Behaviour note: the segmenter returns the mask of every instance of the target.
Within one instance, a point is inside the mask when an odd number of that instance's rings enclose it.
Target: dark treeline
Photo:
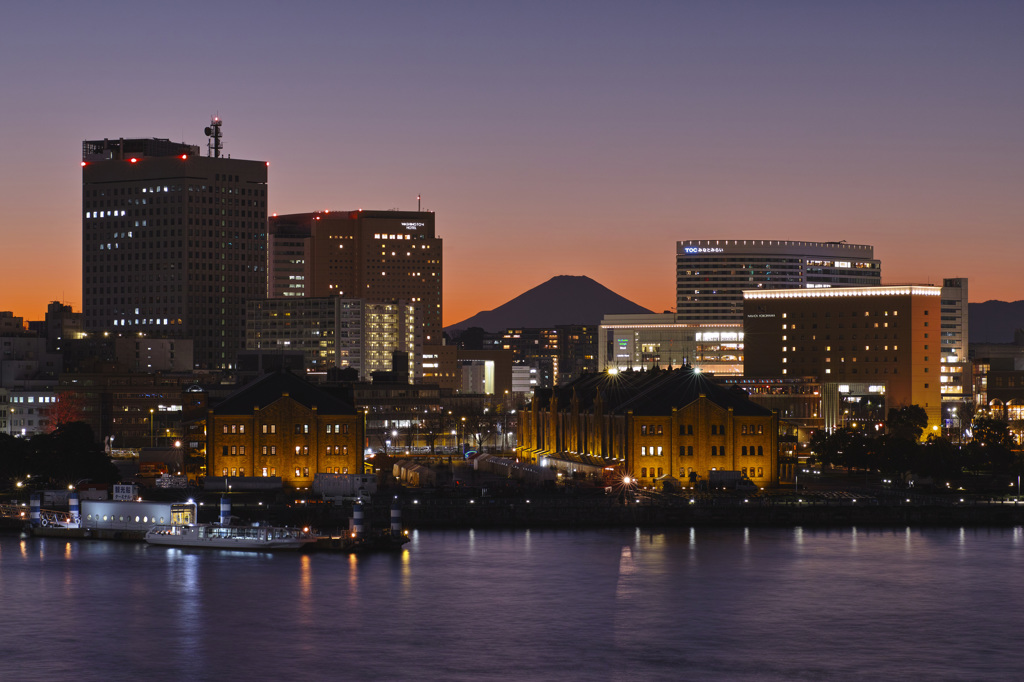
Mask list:
[[[91,428],[83,422],[72,422],[60,426],[51,433],[39,434],[27,439],[0,433],[0,480],[5,488],[14,488],[19,481],[35,487],[48,486],[65,486],[86,479],[99,483],[113,483],[119,479],[118,471],[102,448],[97,445]]]
[[[1014,476],[1021,473],[1021,460],[1013,450],[1014,444],[1007,422],[980,416],[973,421],[973,438],[966,444],[954,443],[945,438],[929,436],[923,443],[921,437],[927,424],[927,415],[921,407],[912,405],[889,411],[884,434],[873,437],[864,432],[848,428],[839,429],[830,434],[818,432],[812,437],[811,446],[819,463],[825,466],[834,466],[889,473],[901,478],[910,475],[940,479],[954,479],[966,475]]]

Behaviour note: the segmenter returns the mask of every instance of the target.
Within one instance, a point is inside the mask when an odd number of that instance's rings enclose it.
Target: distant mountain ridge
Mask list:
[[[561,324],[598,324],[605,314],[650,314],[651,311],[622,297],[589,277],[559,275],[492,310],[481,312],[465,320],[445,328],[449,333],[478,326],[491,333],[514,327],[536,328],[549,327]],[[969,328],[969,343],[1013,343],[1016,329],[1024,329],[1024,300],[1010,302],[994,300],[968,304]]]
[[[496,332],[515,327],[538,328],[567,324],[597,325],[606,314],[650,314],[652,311],[630,301],[586,276],[559,275],[554,277],[490,311],[483,311],[465,320],[444,328],[450,333],[478,326],[489,332]]]
[[[968,303],[968,343],[1013,343],[1016,329],[1024,328],[1024,300],[1009,302],[994,300],[990,300],[982,303]]]

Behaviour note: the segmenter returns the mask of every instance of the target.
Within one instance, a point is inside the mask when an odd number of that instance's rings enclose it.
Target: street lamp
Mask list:
[[[154,409],[150,407],[149,411],[150,415],[150,422],[151,442],[150,447],[154,447]]]

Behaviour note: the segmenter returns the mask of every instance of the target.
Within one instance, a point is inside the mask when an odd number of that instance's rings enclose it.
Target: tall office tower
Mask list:
[[[215,119],[207,130],[210,140],[208,156],[201,156],[199,147],[162,139],[102,139],[83,142],[83,325],[87,332],[127,333],[190,339],[194,340],[194,367],[231,369],[244,344],[245,300],[265,297],[267,288],[266,260],[267,162],[231,159],[221,155],[220,119]]]
[[[743,290],[760,289],[805,289],[879,285],[881,281],[881,263],[873,258],[873,247],[842,242],[815,242],[764,240],[689,240],[677,242],[677,322],[720,323],[743,321]]]
[[[964,417],[956,413],[965,409],[960,403],[972,395],[971,366],[968,356],[968,278],[945,278],[942,285],[941,306],[941,389],[944,406],[944,416],[948,421],[949,426],[956,426],[951,423]]]
[[[419,307],[422,321],[422,342],[424,346],[440,345],[442,326],[442,240],[435,236],[435,214],[431,212],[361,211],[346,212],[331,211],[275,216],[269,219],[269,294],[271,298],[301,296],[337,296],[374,302],[406,301]]]

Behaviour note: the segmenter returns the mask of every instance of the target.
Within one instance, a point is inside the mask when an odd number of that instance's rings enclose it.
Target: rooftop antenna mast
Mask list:
[[[211,120],[211,125],[205,128],[205,135],[210,138],[208,142],[208,155],[216,158],[220,158],[222,150],[222,136],[221,129],[222,121],[215,115]]]
[[[417,211],[421,213],[421,195],[417,194]]]

